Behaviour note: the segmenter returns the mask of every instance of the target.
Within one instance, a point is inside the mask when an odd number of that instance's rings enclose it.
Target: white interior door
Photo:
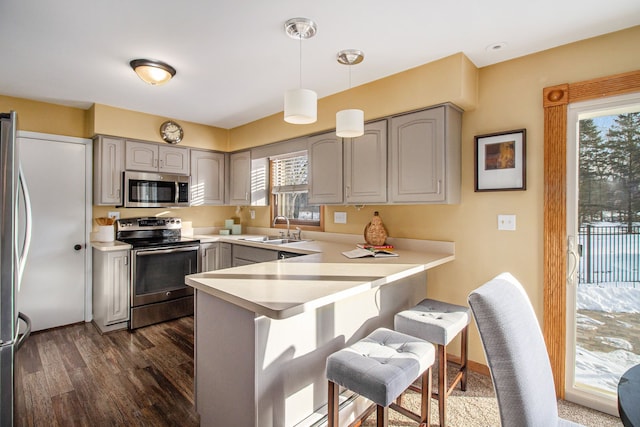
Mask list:
[[[91,149],[90,140],[24,132],[18,134],[19,155],[31,198],[32,216],[32,239],[22,283],[17,298],[18,310],[31,317],[33,331],[84,321],[91,319],[89,270],[88,225],[90,218],[87,214],[90,199],[87,194],[91,173]]]

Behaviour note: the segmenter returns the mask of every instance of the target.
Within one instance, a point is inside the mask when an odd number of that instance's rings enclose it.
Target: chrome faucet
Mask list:
[[[283,219],[286,221],[287,227],[287,232],[286,237],[288,238],[292,237],[290,235],[290,222],[287,216],[279,215],[275,217],[274,216],[273,225],[274,226],[275,226],[278,219]]]

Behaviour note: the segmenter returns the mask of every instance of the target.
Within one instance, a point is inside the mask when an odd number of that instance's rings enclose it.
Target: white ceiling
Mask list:
[[[363,84],[461,51],[479,67],[640,24],[640,0],[443,0],[181,0],[1,0],[0,5],[0,94],[86,108],[96,103],[225,128],[231,128],[282,111],[283,91],[298,87],[300,42],[286,36],[283,23],[289,18],[308,17],[318,24],[318,34],[313,38],[302,42],[303,87],[315,90],[320,98],[345,90],[349,85],[349,68],[336,62],[336,55],[339,50],[354,48],[364,51],[365,61],[352,67],[352,86]],[[166,86],[154,87],[144,84],[129,67],[129,61],[136,58],[158,59],[177,68],[177,75]],[[489,45],[505,42],[506,48],[499,50],[486,50]]]

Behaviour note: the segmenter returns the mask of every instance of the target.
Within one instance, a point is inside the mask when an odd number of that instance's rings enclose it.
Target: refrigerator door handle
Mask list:
[[[32,222],[32,217],[31,202],[27,184],[21,165],[19,167],[19,180],[25,203],[25,230],[24,243],[21,251],[18,250],[18,235],[16,232],[16,253],[20,253],[18,260],[18,274],[17,278],[18,290],[20,287],[31,242]]]
[[[24,314],[20,312],[18,314],[18,318],[23,321],[24,321],[27,327],[24,333],[20,335],[20,336],[15,345],[15,351],[19,350],[29,336],[31,332],[31,321],[29,317]]]

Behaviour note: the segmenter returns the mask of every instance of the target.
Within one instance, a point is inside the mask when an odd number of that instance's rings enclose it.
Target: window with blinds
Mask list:
[[[273,213],[273,217],[280,215],[287,217],[292,224],[316,227],[321,226],[321,211],[320,206],[308,206],[308,157],[305,151],[271,159],[271,185]]]

